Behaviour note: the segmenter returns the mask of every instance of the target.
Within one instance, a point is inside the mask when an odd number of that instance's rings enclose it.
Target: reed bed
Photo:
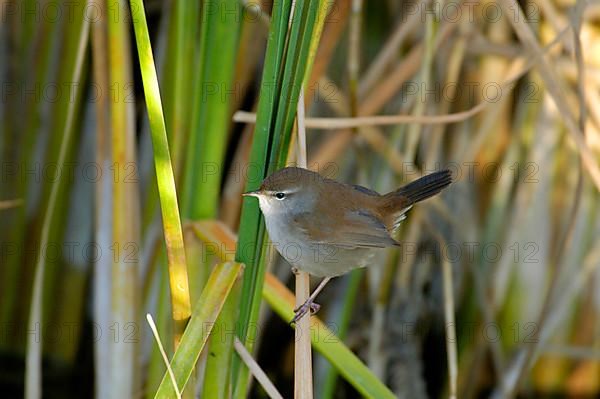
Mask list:
[[[388,397],[427,398],[598,397],[600,387],[600,6],[589,1],[511,0],[465,2],[442,0],[387,1],[337,0],[208,0],[202,1],[0,0],[0,72],[2,76],[0,221],[0,391],[8,397],[189,398],[299,397],[304,398]],[[264,177],[289,164],[301,165],[332,178],[386,192],[435,170],[450,168],[456,181],[440,196],[414,207],[397,232],[401,247],[382,252],[369,267],[335,279],[318,298],[321,312],[293,327],[288,323],[307,288],[305,276],[295,276],[271,245],[256,201],[241,198],[244,191],[256,189]]]

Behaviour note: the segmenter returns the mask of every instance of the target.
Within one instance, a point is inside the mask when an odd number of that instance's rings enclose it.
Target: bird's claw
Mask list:
[[[310,314],[313,315],[317,313],[320,309],[320,304],[307,300],[305,303],[294,309],[295,314],[294,318],[290,321],[290,325],[295,324],[305,315],[310,311]]]

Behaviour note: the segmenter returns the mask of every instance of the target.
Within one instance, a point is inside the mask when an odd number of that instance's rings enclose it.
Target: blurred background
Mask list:
[[[26,375],[45,397],[153,397],[166,370],[144,316],[151,312],[170,358],[183,328],[174,321],[164,234],[169,223],[156,170],[164,166],[173,171],[180,214],[171,219],[183,234],[192,311],[215,264],[233,258],[247,265],[224,306],[221,321],[198,358],[185,397],[268,397],[259,384],[239,378],[241,365],[232,348],[233,337],[255,331],[250,351],[284,398],[293,396],[294,332],[277,308],[281,297],[260,298],[266,271],[293,290],[290,266],[264,244],[257,204],[242,204],[241,192],[258,186],[263,177],[296,158],[296,138],[292,124],[301,86],[306,109],[308,167],[323,175],[385,193],[430,172],[449,167],[456,181],[445,193],[412,209],[397,233],[402,247],[382,253],[372,266],[335,279],[319,297],[319,317],[329,329],[315,339],[347,347],[394,396],[410,399],[448,397],[598,397],[600,393],[600,72],[600,6],[595,2],[570,0],[382,1],[343,0],[298,2],[290,19],[291,1],[214,0],[146,1],[129,1],[1,0],[0,38],[2,98],[0,109],[0,390],[6,398],[24,396]],[[338,373],[343,361],[328,359],[314,352],[315,398],[362,397],[360,372]],[[146,65],[136,49],[144,40],[133,31],[146,22],[160,90],[170,158],[160,151],[150,91],[142,82]]]

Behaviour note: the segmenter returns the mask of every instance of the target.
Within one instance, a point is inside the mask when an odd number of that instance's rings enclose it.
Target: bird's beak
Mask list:
[[[261,193],[260,190],[256,190],[256,191],[247,192],[242,194],[242,196],[251,197],[259,197]]]

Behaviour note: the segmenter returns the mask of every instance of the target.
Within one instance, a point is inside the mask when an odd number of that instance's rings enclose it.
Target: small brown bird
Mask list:
[[[258,197],[260,209],[264,215],[269,237],[280,254],[295,268],[305,271],[314,276],[324,278],[304,304],[295,310],[294,323],[310,310],[316,312],[320,306],[313,301],[330,279],[356,268],[367,266],[372,255],[379,249],[400,245],[391,235],[405,217],[406,213],[413,205],[438,193],[452,182],[450,170],[444,170],[427,175],[395,191],[383,195],[362,186],[346,184],[322,177],[317,173],[302,168],[288,167],[273,174],[265,179],[258,190],[243,195]]]

